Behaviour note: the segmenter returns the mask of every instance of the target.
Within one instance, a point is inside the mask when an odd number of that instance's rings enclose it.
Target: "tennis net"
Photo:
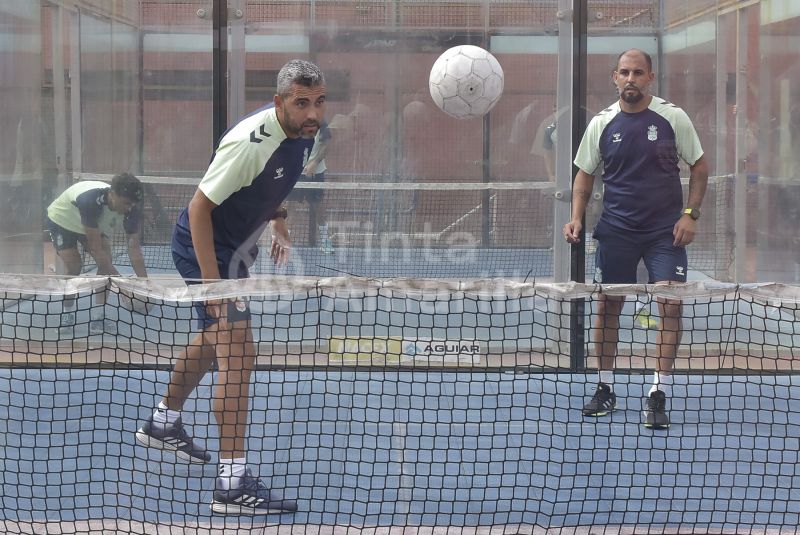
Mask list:
[[[294,249],[289,267],[278,271],[264,253],[252,268],[252,273],[321,277],[338,276],[437,278],[505,278],[523,280],[553,279],[554,275],[554,220],[560,229],[557,203],[570,203],[571,193],[557,190],[554,184],[541,182],[475,183],[420,183],[344,182],[334,178],[325,182],[299,182],[287,200]],[[143,242],[145,262],[151,272],[175,272],[169,246],[177,214],[187,205],[200,181],[195,178],[142,176],[145,187]],[[688,249],[690,271],[715,280],[728,281],[734,246],[729,218],[733,190],[731,177],[714,177],[710,181],[701,225],[694,243]],[[602,202],[602,193],[598,192],[591,204],[587,218],[587,229],[591,232]],[[125,244],[118,240],[115,246],[115,262],[119,265],[129,265]],[[586,258],[588,274],[594,273],[594,255],[590,253]],[[81,179],[108,180],[111,176],[84,174]],[[267,250],[269,235],[265,233],[260,244],[262,251]],[[90,259],[86,263],[87,269],[93,268]]]
[[[800,345],[800,287],[774,284],[743,285],[696,283],[666,287],[528,283],[509,280],[451,280],[271,277],[189,286],[175,279],[4,277],[0,293],[3,302],[0,335],[0,441],[3,487],[0,525],[8,533],[241,533],[413,532],[418,533],[792,533],[800,518],[800,439],[797,349]],[[192,302],[220,298],[246,298],[250,304],[257,363],[253,379],[247,460],[271,486],[299,503],[298,513],[257,519],[213,516],[209,509],[216,467],[191,467],[162,452],[135,445],[134,432],[161,398],[176,358],[193,336]],[[617,409],[610,418],[586,419],[580,413],[597,380],[591,334],[585,344],[569,326],[592,324],[601,295],[627,296],[620,323],[616,381]],[[678,354],[668,409],[673,426],[662,432],[642,428],[642,405],[655,361],[659,300],[681,301],[685,333]],[[210,414],[214,374],[210,373],[184,407],[184,420],[210,451],[218,450],[217,431]],[[74,325],[61,326],[66,300],[76,315]],[[575,343],[581,343],[588,357],[581,362],[574,359]],[[91,332],[92,319],[105,317],[101,332]]]

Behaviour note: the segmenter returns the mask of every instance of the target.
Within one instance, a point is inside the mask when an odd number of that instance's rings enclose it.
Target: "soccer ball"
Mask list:
[[[455,118],[464,119],[474,118],[482,116],[492,109],[502,95],[504,80],[502,68],[494,56],[482,48],[471,45],[461,45],[449,49],[442,54],[432,66],[429,79],[429,89],[433,100],[440,109]]]

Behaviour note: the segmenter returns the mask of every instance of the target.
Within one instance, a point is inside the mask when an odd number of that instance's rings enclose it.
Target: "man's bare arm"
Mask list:
[[[133,234],[129,234],[127,240],[128,254],[134,271],[138,277],[147,277],[147,273],[140,242],[140,236],[138,232]]]
[[[211,215],[212,210],[217,206],[198,188],[189,204],[188,211],[192,240],[203,280],[215,280],[220,279],[220,275],[215,252],[213,230]]]
[[[571,243],[575,243],[579,242],[582,228],[582,220],[588,203],[591,197],[594,181],[594,176],[587,173],[580,169],[575,177],[573,185],[572,202],[572,217],[571,221],[564,225],[564,236],[567,241]]]
[[[690,168],[689,190],[687,204],[688,208],[700,208],[706,192],[709,172],[707,162],[704,154]]]
[[[580,221],[583,217],[588,203],[591,197],[594,183],[594,176],[587,173],[580,169],[575,178],[572,195],[572,221]]]
[[[113,265],[110,253],[110,247],[104,246],[104,239],[99,229],[92,227],[84,227],[85,233],[90,254],[94,259],[97,265],[97,271],[98,275],[118,275],[119,273]]]

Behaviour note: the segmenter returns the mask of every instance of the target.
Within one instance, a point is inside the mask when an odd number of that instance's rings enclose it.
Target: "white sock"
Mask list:
[[[162,428],[173,424],[180,418],[180,411],[171,410],[161,401],[153,413],[153,423],[162,427]]]
[[[220,457],[218,483],[222,488],[222,490],[227,490],[231,488],[237,488],[241,483],[241,478],[245,475],[247,467],[246,458],[234,458],[228,459]]]
[[[672,388],[673,380],[671,373],[659,372],[654,372],[653,384],[647,395],[648,398],[653,392],[659,390],[664,392],[665,396],[670,397]]]
[[[613,370],[599,370],[599,382],[603,383],[609,386],[609,387],[613,387],[614,381],[614,374]]]

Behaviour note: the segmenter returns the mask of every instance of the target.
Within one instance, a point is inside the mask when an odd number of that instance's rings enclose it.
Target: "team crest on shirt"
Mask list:
[[[285,168],[281,167],[276,170],[276,174],[274,178],[274,180],[277,180],[283,178],[284,174],[284,169]]]
[[[621,133],[613,133],[612,136],[612,142],[615,143],[621,142]]]
[[[656,141],[658,137],[657,128],[655,125],[650,125],[648,128],[648,132],[647,137],[649,141]]]

